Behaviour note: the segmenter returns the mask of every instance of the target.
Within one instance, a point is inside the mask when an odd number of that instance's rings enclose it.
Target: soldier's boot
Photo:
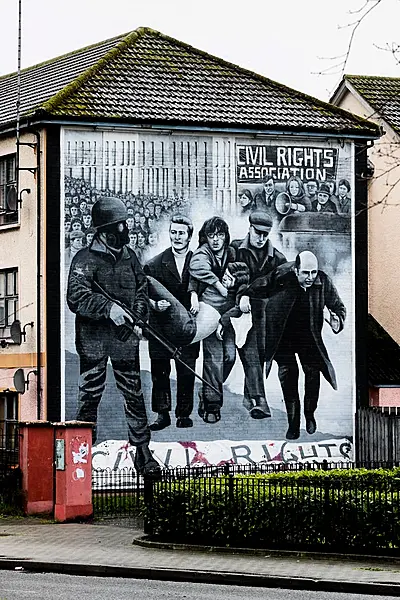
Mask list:
[[[136,451],[135,455],[134,464],[135,469],[139,474],[143,475],[156,474],[161,471],[160,467],[158,463],[154,458],[147,444],[136,447]]]

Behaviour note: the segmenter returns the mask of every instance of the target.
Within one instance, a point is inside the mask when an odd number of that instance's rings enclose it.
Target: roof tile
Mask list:
[[[379,129],[376,125],[340,109],[196,49],[186,44],[147,28],[141,28],[129,34],[115,38],[23,71],[21,107],[23,115],[47,115],[51,117],[104,120],[145,121],[179,124],[213,125],[277,130],[324,131],[352,135],[360,134],[369,137],[378,137]],[[0,126],[15,119],[16,75],[0,78]]]
[[[400,134],[400,78],[362,75],[345,75],[345,81],[348,81],[378,114],[377,116],[382,116],[396,132]]]

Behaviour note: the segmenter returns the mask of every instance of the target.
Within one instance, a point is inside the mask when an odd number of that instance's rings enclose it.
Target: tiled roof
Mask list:
[[[23,70],[21,72],[21,115],[31,114],[51,97],[73,81],[82,73],[98,61],[125,36],[121,35],[92,46],[84,48],[74,52]],[[0,77],[0,126],[16,120],[17,90],[17,72]]]
[[[132,33],[78,52],[47,63],[48,81],[38,80],[36,73],[40,66],[25,71],[24,93],[27,98],[23,104],[23,111],[38,116],[103,120],[107,121],[115,119],[130,122],[242,127],[277,130],[319,131],[375,137],[380,134],[377,126],[345,111],[205,53],[174,39],[147,28],[140,28]],[[1,86],[6,78],[0,81],[0,118],[4,113]],[[9,113],[3,117],[3,122],[13,116]],[[69,64],[72,59],[76,65],[75,71]]]
[[[397,133],[400,133],[400,78],[375,76],[355,75],[345,75],[345,81],[349,82],[362,97],[366,100],[373,110],[377,112],[378,116],[382,116]]]
[[[368,317],[368,377],[370,385],[376,386],[395,385],[400,386],[400,347],[379,323],[370,314]]]

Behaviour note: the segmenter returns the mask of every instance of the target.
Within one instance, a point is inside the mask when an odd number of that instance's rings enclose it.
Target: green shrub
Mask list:
[[[263,475],[243,475],[161,481],[154,485],[152,502],[144,509],[149,529],[153,537],[179,542],[252,547],[309,548],[317,549],[322,547],[342,551],[389,551],[400,547],[400,468],[385,470],[351,469],[347,470],[286,472]]]

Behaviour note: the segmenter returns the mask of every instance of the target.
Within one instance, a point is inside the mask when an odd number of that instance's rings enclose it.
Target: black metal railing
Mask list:
[[[3,512],[10,510],[13,512],[18,509],[22,508],[22,479],[21,472],[19,468],[19,432],[18,423],[14,422],[3,422],[0,422],[0,503]]]
[[[19,429],[17,423],[12,423],[12,428],[9,423],[4,422],[0,422],[0,473],[18,466],[19,462]]]
[[[143,493],[144,485],[143,478],[137,474],[133,468],[125,468],[117,471],[111,469],[97,470],[93,470],[92,475],[93,509],[95,518],[120,517],[139,516],[143,508]]]
[[[150,537],[178,542],[269,548],[321,550],[325,551],[400,554],[400,471],[392,468],[398,467],[399,463],[382,462],[357,464],[353,463],[329,463],[319,464],[271,464],[177,469],[165,470],[157,477],[145,477],[145,531]]]

